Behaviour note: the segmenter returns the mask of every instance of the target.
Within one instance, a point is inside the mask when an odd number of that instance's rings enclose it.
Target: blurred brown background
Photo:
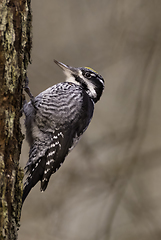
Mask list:
[[[65,80],[61,70],[53,62],[54,58],[66,64],[74,66],[90,66],[101,74],[105,80],[105,90],[101,99],[96,105],[94,117],[88,129],[77,146],[69,155],[60,170],[51,177],[48,188],[44,193],[40,193],[39,184],[32,190],[25,203],[22,211],[21,226],[19,232],[19,240],[137,240],[161,240],[161,234],[161,109],[160,105],[161,101],[161,0],[104,0],[74,1],[50,0],[46,1],[36,0],[32,2],[33,16],[33,38],[32,63],[28,71],[31,90],[35,96],[50,86]],[[28,145],[24,140],[21,158],[21,166],[25,166],[28,156]]]

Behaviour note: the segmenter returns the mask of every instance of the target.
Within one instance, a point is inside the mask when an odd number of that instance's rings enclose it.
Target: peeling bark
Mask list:
[[[19,120],[21,116],[21,112],[23,96],[22,91],[22,86],[30,59],[31,43],[31,15],[30,0],[0,0],[0,79],[0,239],[17,239],[17,230],[19,226],[21,211],[21,202],[23,186],[22,183],[23,175],[23,171],[19,165],[19,158],[21,151],[21,146],[23,138],[21,131]]]

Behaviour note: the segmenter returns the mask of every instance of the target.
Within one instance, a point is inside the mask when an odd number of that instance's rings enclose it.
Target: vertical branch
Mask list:
[[[109,239],[111,238],[111,231],[113,223],[117,210],[122,199],[130,179],[132,176],[136,165],[139,160],[142,144],[144,140],[145,136],[147,132],[149,117],[149,112],[150,114],[153,92],[156,81],[155,74],[156,76],[156,70],[158,66],[158,59],[156,56],[157,50],[157,46],[155,45],[150,48],[145,65],[143,77],[141,80],[140,87],[138,92],[138,96],[136,104],[135,114],[133,123],[133,127],[129,141],[125,150],[124,156],[126,156],[115,183],[113,191],[113,199],[107,218],[107,223],[105,236]]]
[[[0,5],[0,84],[0,239],[17,239],[17,228],[19,224],[21,209],[22,186],[23,172],[19,165],[19,158],[21,151],[21,147],[23,136],[21,132],[19,120],[21,116],[20,111],[22,107],[22,102],[23,98],[22,89],[23,80],[26,73],[28,64],[30,61],[31,39],[31,17],[30,0],[26,0],[22,1],[18,0],[1,0]]]

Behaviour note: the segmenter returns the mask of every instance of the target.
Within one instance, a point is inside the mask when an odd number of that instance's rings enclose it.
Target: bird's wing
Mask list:
[[[60,167],[64,161],[65,158],[69,152],[76,144],[81,136],[88,126],[93,114],[93,109],[94,107],[92,102],[87,95],[84,95],[84,100],[82,106],[82,110],[80,115],[76,122],[74,122],[67,127],[69,128],[56,130],[53,136],[52,143],[49,147],[47,153],[47,158],[44,173],[41,182],[41,189],[44,191],[46,188],[50,177],[52,173],[56,172]]]

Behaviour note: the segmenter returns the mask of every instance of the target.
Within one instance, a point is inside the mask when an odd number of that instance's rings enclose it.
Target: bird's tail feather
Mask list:
[[[31,172],[30,173],[26,181],[25,186],[23,192],[22,201],[22,205],[23,203],[31,190],[37,183],[37,182],[41,180],[44,172],[46,160],[46,157],[45,156],[43,157],[37,161],[40,163],[34,166],[36,167],[31,168],[35,170]]]

